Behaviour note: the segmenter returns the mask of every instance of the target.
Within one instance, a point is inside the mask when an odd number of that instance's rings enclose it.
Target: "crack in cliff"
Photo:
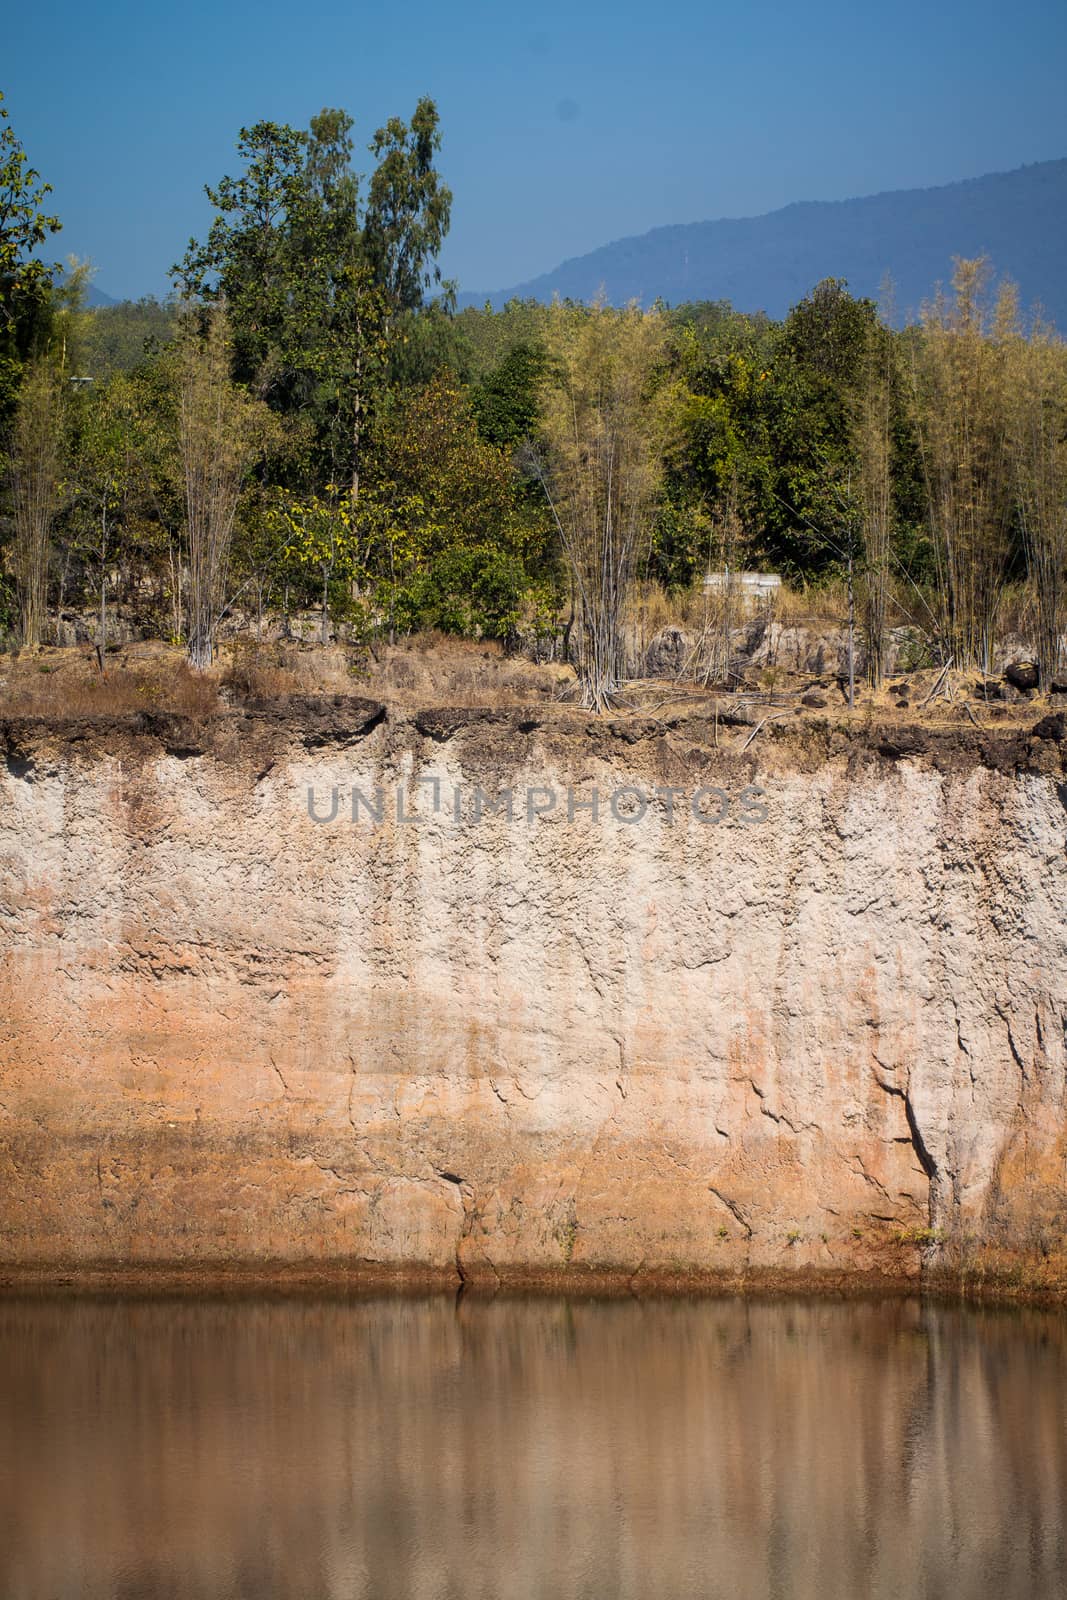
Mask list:
[[[459,1282],[460,1293],[466,1288],[468,1277],[462,1261],[461,1251],[464,1240],[468,1237],[472,1221],[468,1216],[468,1210],[463,1190],[463,1180],[461,1176],[446,1169],[434,1168],[435,1176],[442,1181],[454,1186],[461,1211],[461,1227],[455,1243],[453,1259]]]
[[[937,1204],[940,1197],[941,1175],[939,1167],[926,1144],[918,1124],[909,1089],[890,1083],[874,1074],[875,1081],[882,1090],[889,1095],[901,1099],[908,1129],[910,1142],[918,1162],[928,1181],[928,1211],[931,1225],[934,1221]]]
[[[776,1124],[783,1124],[788,1127],[793,1134],[798,1135],[802,1132],[811,1131],[819,1131],[819,1125],[813,1122],[797,1125],[785,1112],[775,1112],[761,1097],[760,1113]]]
[[[972,1100],[976,1077],[971,1050],[963,1034],[959,1006],[954,997],[952,997],[953,1012],[955,1027],[957,1047],[966,1059],[972,1090]]]
[[[491,1074],[487,1074],[486,1077],[492,1092],[496,1099],[502,1104],[505,1109],[506,1119],[510,1125],[511,1117],[510,1105],[506,1095],[498,1088],[496,1082]]]
[[[350,1058],[349,1064],[351,1070],[349,1087],[346,1106],[347,1119],[353,1134],[360,1138],[359,1132],[356,1126],[353,1110],[353,1102],[356,1085],[356,1071],[355,1062]]]
[[[1029,1085],[1029,1076],[1025,1062],[1016,1044],[1010,1018],[1000,1003],[996,1001],[995,1010],[1005,1025],[1008,1047],[1014,1062],[1019,1071],[1022,1082],[1023,1092]],[[1022,1110],[1022,1094],[1020,1094],[1019,1109]]]
[[[283,1099],[288,1101],[290,1093],[289,1086],[276,1062],[273,1053],[269,1053],[269,1063],[282,1086],[283,1095]]]
[[[352,1173],[346,1173],[333,1164],[319,1161],[312,1156],[308,1158],[317,1169],[325,1175],[331,1176],[339,1186],[329,1194],[328,1198],[332,1200],[343,1196],[356,1195],[367,1200],[373,1205],[376,1201],[378,1191],[372,1187],[354,1181]]]
[[[751,1076],[747,1075],[739,1081],[747,1083],[758,1100],[760,1113],[777,1125],[784,1124],[795,1135],[809,1131],[819,1131],[819,1125],[815,1122],[796,1124],[788,1114],[780,1110],[774,1110],[768,1102],[766,1091],[761,1088]],[[716,1131],[729,1138],[722,1129],[716,1127]]]
[[[474,1222],[479,1215],[473,1187],[462,1175],[445,1168],[433,1167],[434,1174],[440,1180],[454,1187],[462,1212],[462,1225],[455,1244],[454,1263],[461,1293],[466,1287],[470,1277],[462,1258],[462,1247],[472,1238]],[[490,1256],[483,1252],[483,1259],[499,1285],[500,1274]]]
[[[540,1096],[544,1089],[540,1086],[534,1094],[528,1094],[517,1077],[511,1081],[519,1094],[528,1102],[536,1101]]]
[[[708,1189],[730,1212],[745,1232],[746,1238],[751,1239],[753,1235],[753,1230],[737,1204],[713,1185],[709,1184]]]
[[[857,1153],[855,1156],[858,1172],[865,1182],[882,1194],[888,1203],[892,1204],[892,1199],[885,1186],[876,1176],[868,1171],[861,1155]],[[911,1144],[910,1138],[904,1142]]]

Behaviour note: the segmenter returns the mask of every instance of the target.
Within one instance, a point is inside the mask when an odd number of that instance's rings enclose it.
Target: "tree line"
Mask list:
[[[881,681],[889,627],[906,618],[919,624],[933,660],[989,671],[1007,588],[1027,585],[1043,687],[1063,671],[1067,550],[1067,348],[1053,329],[1022,313],[1014,287],[994,284],[988,262],[957,260],[951,282],[904,328],[838,279],[824,280],[780,322],[715,303],[649,308],[528,302],[459,311],[438,266],[453,199],[438,169],[441,135],[434,102],[421,99],[408,121],[393,117],[369,141],[369,172],[356,171],[352,117],[326,108],[303,130],[265,121],[239,133],[237,173],[207,187],[214,221],[173,266],[173,297],[86,310],[86,267],[47,268],[41,253],[60,223],[0,104],[0,632],[20,647],[49,641],[64,615],[78,614],[103,656],[117,611],[128,628],[182,643],[195,667],[210,665],[223,628],[258,630],[313,610],[324,640],[392,638],[422,629],[550,646],[575,662],[586,705],[604,710],[620,686],[626,597],[635,576],[679,592],[713,572],[765,566],[807,585],[843,579],[867,679]]]

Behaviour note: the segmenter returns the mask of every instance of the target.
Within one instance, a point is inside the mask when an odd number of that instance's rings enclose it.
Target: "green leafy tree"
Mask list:
[[[442,183],[434,163],[441,144],[438,112],[431,98],[420,98],[409,125],[394,117],[375,133],[369,149],[378,162],[370,181],[364,228],[364,250],[373,278],[394,314],[420,306],[426,290],[442,281],[437,258],[450,224],[452,192]]]
[[[352,502],[331,485],[328,497],[313,495],[299,497],[282,491],[267,516],[267,525],[277,539],[277,565],[280,572],[299,587],[309,579],[318,586],[320,600],[322,643],[329,643],[331,611],[347,611],[353,584],[364,576],[364,547],[359,528],[354,525]]]
[[[408,628],[433,628],[448,634],[510,640],[518,628],[524,600],[530,587],[528,575],[518,558],[486,543],[478,546],[445,549],[413,581],[400,598],[399,621]]]
[[[84,328],[82,363],[85,373],[97,381],[106,380],[116,373],[130,373],[144,367],[154,355],[174,339],[177,329],[177,310],[172,301],[160,301],[151,296],[137,301],[124,301],[114,305],[93,308]]]
[[[41,642],[46,612],[52,532],[61,504],[66,443],[68,387],[64,371],[44,355],[28,366],[22,384],[10,451],[10,484],[14,518],[12,564],[19,606],[22,644],[32,647]]]
[[[434,102],[422,99],[409,126],[396,117],[377,132],[369,148],[378,161],[363,201],[360,178],[352,168],[352,118],[344,111],[324,108],[305,133],[273,122],[242,130],[238,148],[246,167],[239,178],[225,178],[207,193],[218,212],[203,246],[192,241],[183,261],[174,270],[182,293],[191,300],[224,300],[234,332],[235,376],[280,411],[314,418],[322,474],[331,480],[345,475],[353,500],[359,493],[364,437],[375,394],[385,381],[390,347],[404,314],[421,305],[425,289],[441,279],[435,260],[448,227],[451,198],[433,163],[441,142]]]
[[[513,475],[507,455],[481,438],[468,396],[451,376],[444,373],[420,390],[396,397],[381,414],[375,432],[374,483],[399,499],[419,495],[425,508],[427,525],[439,529],[439,544],[478,544],[490,537],[506,547],[522,535],[517,523]]]
[[[770,555],[788,572],[820,575],[835,566],[834,543],[808,538],[811,528],[830,529],[840,525],[839,486],[854,464],[852,409],[865,372],[870,339],[878,318],[873,301],[853,299],[842,280],[826,279],[791,311],[783,326],[764,400],[770,445],[763,485],[764,537]]]
[[[669,588],[687,586],[707,564],[721,564],[725,558],[723,531],[729,524],[731,557],[741,558],[743,544],[757,551],[768,520],[769,488],[774,452],[768,405],[779,331],[763,319],[741,316],[722,303],[682,308],[671,315],[671,364],[676,377],[670,398],[675,420],[674,445],[668,457],[666,492],[656,523],[651,553],[651,573]]]
[[[224,176],[216,186],[204,189],[217,213],[204,243],[191,240],[185,256],[172,270],[182,297],[188,301],[220,301],[225,304],[233,342],[234,378],[266,398],[291,379],[293,267],[289,225],[304,196],[304,137],[286,125],[265,121],[240,131],[237,148],[246,166],[238,177]]]
[[[29,163],[26,153],[12,127],[0,93],[0,430],[6,431],[12,415],[23,366],[39,350],[47,335],[53,278],[51,270],[34,253],[61,225],[59,218],[44,209],[51,187]]]
[[[536,571],[543,565],[548,532],[543,506],[532,507],[511,464],[510,452],[493,446],[480,435],[470,398],[447,372],[413,393],[393,397],[376,419],[371,475],[360,513],[369,530],[370,567],[382,586],[382,607],[390,632],[424,626],[499,638],[511,636]]]
[[[0,314],[6,322],[16,314],[18,298],[50,287],[51,271],[33,255],[48,236],[62,228],[59,218],[42,210],[43,204],[52,190],[51,185],[40,182],[40,174],[29,165],[25,150],[10,125],[8,112],[2,105],[3,97],[0,93]]]
[[[505,449],[513,449],[536,432],[540,411],[540,391],[547,364],[547,354],[542,344],[523,341],[510,349],[497,366],[472,390],[471,403],[482,437],[492,444]]]
[[[150,479],[153,465],[158,459],[158,442],[151,437],[157,421],[152,417],[143,385],[127,374],[118,374],[107,383],[94,385],[74,399],[73,437],[69,473],[70,508],[67,544],[83,571],[85,584],[94,593],[97,615],[95,641],[102,659],[108,643],[109,597],[115,599],[119,573],[131,560],[139,542],[157,555],[161,549],[155,516],[160,485]]]

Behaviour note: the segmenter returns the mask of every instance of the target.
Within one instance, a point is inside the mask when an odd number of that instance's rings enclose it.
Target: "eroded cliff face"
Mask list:
[[[0,1276],[139,1268],[346,1268],[486,1281],[621,1275],[634,1282],[941,1276],[1059,1289],[1067,1282],[1067,807],[1062,744],[1028,735],[768,729],[757,737],[698,718],[591,723],[563,712],[422,712],[340,699],[226,716],[201,729],[167,717],[7,726],[0,808]]]

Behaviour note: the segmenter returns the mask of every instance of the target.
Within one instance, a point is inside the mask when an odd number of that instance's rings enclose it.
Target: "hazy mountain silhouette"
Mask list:
[[[915,312],[937,283],[951,279],[953,256],[990,255],[996,273],[1017,280],[1025,307],[1037,302],[1062,331],[1067,329],[1067,158],[928,189],[895,191],[839,202],[799,202],[763,216],[667,226],[610,243],[538,277],[497,293],[463,293],[460,304],[501,306],[513,297],[547,300],[554,295],[589,301],[603,288],[610,303],[728,299],[737,309],[781,316],[824,277],[846,278],[852,293],[877,298],[887,273],[892,277],[898,318]]]

